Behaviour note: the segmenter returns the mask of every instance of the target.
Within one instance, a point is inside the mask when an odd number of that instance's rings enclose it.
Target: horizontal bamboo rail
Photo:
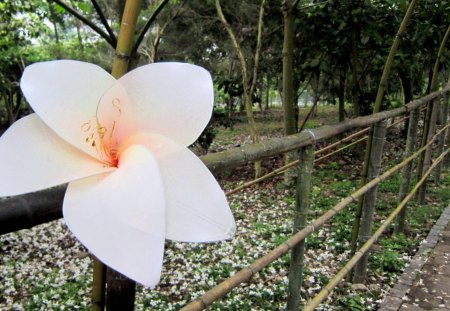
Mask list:
[[[233,189],[226,192],[227,196],[235,193],[241,190],[251,186],[260,182],[276,175],[284,172],[288,169],[295,166],[299,163],[299,160],[295,160],[270,172],[260,177],[243,184]],[[323,148],[316,151],[315,154],[316,155],[323,153],[345,142],[347,142],[368,132],[370,128],[365,128],[342,139]],[[369,137],[367,135],[362,138],[358,140],[340,148],[314,160],[314,164],[344,150],[365,140]],[[408,118],[409,117],[404,117],[396,122],[389,125],[388,128],[394,126]]]
[[[441,133],[450,127],[450,123],[432,137],[428,143],[409,157],[405,159],[400,163],[394,166],[381,175],[375,178],[353,193],[342,200],[335,206],[313,221],[303,229],[299,231],[283,243],[262,257],[258,259],[251,264],[236,273],[208,291],[203,295],[182,308],[181,311],[196,311],[204,309],[242,283],[247,281],[252,278],[255,274],[285,254],[304,239],[310,234],[322,226],[339,212],[353,202],[357,202],[358,198],[377,185],[392,175],[412,161],[426,149],[431,144],[432,144]]]
[[[413,101],[402,107],[379,113],[349,120],[333,125],[328,125],[306,131],[296,134],[281,138],[274,138],[261,143],[247,145],[240,148],[234,148],[226,151],[205,155],[200,158],[210,170],[214,172],[218,172],[240,166],[247,163],[295,150],[315,142],[318,142],[357,128],[366,127],[379,121],[401,115],[411,110],[422,106],[441,95],[450,92],[450,87],[447,87],[440,91],[432,93],[419,99]],[[0,199],[0,234],[4,234],[10,232],[32,227],[39,224],[61,218],[62,200],[65,191],[65,187],[61,187],[54,189],[41,191],[24,195],[4,199]],[[53,207],[52,212],[47,213],[38,202],[42,202],[44,199],[49,206]],[[17,211],[10,213],[13,205]]]
[[[411,191],[401,202],[396,208],[386,219],[371,237],[364,244],[346,264],[312,300],[304,307],[303,311],[309,311],[313,310],[332,293],[333,288],[337,286],[340,281],[347,275],[362,257],[378,239],[385,230],[411,199],[433,170],[445,157],[450,152],[450,148],[449,148],[439,156],[416,184]]]

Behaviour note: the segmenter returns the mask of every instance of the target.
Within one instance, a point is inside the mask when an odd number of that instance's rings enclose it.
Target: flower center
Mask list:
[[[98,116],[98,106],[97,108],[96,116],[89,120],[81,126],[81,130],[87,135],[85,138],[85,142],[95,149],[99,157],[104,164],[109,167],[117,167],[119,162],[118,147],[118,142],[114,138],[114,134],[116,127],[117,120],[113,119],[109,127],[109,128],[101,123]],[[112,100],[112,106],[118,113],[119,118],[121,114],[120,101],[117,97]]]

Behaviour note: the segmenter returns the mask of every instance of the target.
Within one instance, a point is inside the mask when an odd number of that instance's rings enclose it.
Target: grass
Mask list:
[[[167,242],[161,283],[153,290],[138,287],[136,299],[136,310],[177,310],[209,289],[282,243],[292,234],[292,217],[295,204],[295,194],[292,188],[285,188],[281,175],[273,179],[230,196],[229,201],[237,223],[237,233],[235,239],[212,244],[192,244]],[[89,308],[89,294],[91,278],[90,258],[81,256],[86,250],[70,235],[62,220],[0,237],[0,247],[2,254],[0,258],[0,310],[85,310]],[[340,284],[329,299],[321,306],[321,310],[368,310],[375,309],[384,292],[392,285],[421,240],[445,207],[450,204],[450,174],[446,171],[439,186],[429,185],[426,205],[410,204],[407,216],[408,230],[405,235],[391,235],[390,231],[378,241],[376,249],[370,257],[369,285],[378,286],[378,290],[356,292],[347,284]],[[333,220],[307,237],[302,295],[303,302],[316,294],[334,275],[348,259],[351,228],[355,212],[355,203],[335,216]],[[287,272],[291,255],[285,255],[260,272],[245,285],[235,289],[224,298],[214,303],[210,310],[284,310],[287,293]],[[357,188],[359,183],[360,156],[350,151],[343,155],[335,155],[314,168],[311,198],[310,219],[319,216]],[[380,184],[378,191],[379,199],[376,205],[375,228],[394,208],[401,178],[398,174]],[[249,143],[245,124],[236,124],[232,130],[220,128],[215,142],[216,148]],[[263,135],[282,135],[281,117],[275,112],[270,116],[257,115],[258,124],[264,128]],[[221,182],[226,190],[241,182],[251,169],[250,165],[221,176]],[[335,119],[335,107],[319,107],[318,117],[310,122],[313,127]],[[399,160],[400,154],[395,154],[383,161],[389,165]]]

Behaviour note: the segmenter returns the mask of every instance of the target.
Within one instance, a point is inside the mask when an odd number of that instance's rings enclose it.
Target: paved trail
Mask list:
[[[434,310],[439,311],[450,310],[450,207],[449,205],[428,235],[426,242],[421,245],[417,254],[413,259],[400,278],[398,283],[394,286],[380,306],[379,311],[397,310],[404,311],[410,310],[414,311],[429,310]]]

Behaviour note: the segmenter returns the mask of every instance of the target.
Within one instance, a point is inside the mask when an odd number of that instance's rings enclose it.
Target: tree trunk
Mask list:
[[[259,137],[253,113],[252,100],[252,94],[256,87],[259,58],[262,42],[262,30],[264,11],[265,0],[261,0],[258,22],[258,29],[256,47],[254,56],[252,80],[249,79],[250,74],[248,68],[243,52],[230,25],[225,18],[220,4],[220,0],[215,0],[215,5],[218,16],[228,34],[241,65],[242,77],[242,83],[244,90],[244,100],[243,98],[248,123],[249,131],[251,135],[253,143],[259,143]],[[257,161],[255,164],[255,178],[262,176],[261,161]]]
[[[344,69],[341,69],[340,72],[339,81],[338,100],[338,106],[339,104],[338,112],[339,122],[341,122],[345,120],[345,89],[346,73]]]
[[[294,104],[293,65],[294,35],[295,34],[294,27],[294,14],[291,1],[285,1],[282,8],[283,14],[284,31],[282,59],[283,66],[282,69],[282,100],[284,116],[284,131],[286,136],[293,134],[297,132],[297,125],[296,110]],[[284,175],[285,186],[289,186],[293,184],[296,177],[296,168],[289,168]],[[285,163],[287,164],[298,159],[298,155],[296,150],[285,154]]]
[[[399,78],[400,78],[403,90],[404,100],[404,104],[406,104],[413,100],[413,88],[412,75],[411,68],[408,68],[404,70],[399,70]],[[404,126],[403,133],[404,136],[406,136],[408,131],[409,123],[409,119],[406,119]]]

